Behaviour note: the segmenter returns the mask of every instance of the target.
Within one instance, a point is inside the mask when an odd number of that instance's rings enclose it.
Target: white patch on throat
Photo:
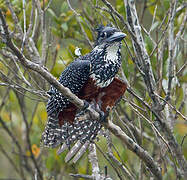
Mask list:
[[[113,45],[106,48],[106,55],[104,59],[106,61],[116,63],[116,62],[118,58],[118,54],[117,53],[119,49],[119,43],[114,43]]]

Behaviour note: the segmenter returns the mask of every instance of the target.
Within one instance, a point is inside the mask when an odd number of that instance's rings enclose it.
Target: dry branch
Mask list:
[[[162,175],[160,170],[154,160],[148,153],[147,151],[146,151],[136,143],[129,137],[123,132],[119,126],[117,126],[110,121],[109,121],[107,125],[106,126],[109,130],[123,142],[127,147],[129,149],[135,153],[139,158],[143,160],[143,161],[153,174],[154,174],[155,178],[160,180],[162,179]]]

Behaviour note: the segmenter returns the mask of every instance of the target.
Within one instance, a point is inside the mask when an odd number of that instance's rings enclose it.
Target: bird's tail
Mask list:
[[[86,150],[90,142],[94,140],[98,134],[102,126],[100,122],[95,120],[86,120],[78,121],[75,117],[75,121],[71,124],[67,122],[60,127],[58,123],[58,118],[50,117],[49,116],[48,120],[44,133],[43,132],[42,137],[43,145],[46,147],[51,147],[53,148],[59,146],[57,145],[61,145],[61,146],[58,151],[58,154],[62,153],[65,150],[69,148],[70,150],[71,145],[75,144],[74,145],[71,149],[66,156],[65,160],[66,162],[68,161],[74,156],[73,162],[76,162],[82,155]]]
[[[44,145],[46,147],[51,147],[53,148],[59,145],[63,140],[64,142],[65,136],[62,136],[62,131],[59,125],[59,122],[57,117],[55,117],[49,116],[48,119],[44,132],[42,133],[42,137],[41,141],[42,145]]]

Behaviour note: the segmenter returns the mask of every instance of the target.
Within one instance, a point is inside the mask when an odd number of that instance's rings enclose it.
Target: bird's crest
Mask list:
[[[112,24],[110,23],[108,23],[105,27],[103,24],[99,24],[95,29],[95,30],[98,34],[97,33],[97,38],[95,42],[95,46],[97,46],[99,44],[100,40],[99,40],[103,33],[103,31],[106,31],[104,30],[108,28],[106,27],[114,28]]]
[[[96,27],[95,30],[98,34],[97,33],[97,38],[95,42],[95,45],[93,46],[97,46],[99,43],[99,39],[102,32],[105,27],[103,24],[99,24],[101,25],[98,25],[97,29]]]
[[[113,27],[111,23],[109,23],[105,26],[103,24],[99,24],[98,27],[95,28],[95,30],[98,34],[98,38],[101,32],[102,32],[105,27],[109,27]]]
[[[101,24],[94,30],[98,32],[98,35],[101,33],[105,26]]]

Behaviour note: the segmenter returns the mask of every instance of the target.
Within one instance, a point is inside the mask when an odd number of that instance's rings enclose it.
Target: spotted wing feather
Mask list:
[[[57,89],[52,86],[49,92],[50,97],[47,106],[48,120],[45,129],[44,133],[42,134],[42,138],[44,146],[51,147],[55,147],[60,144],[69,137],[70,129],[66,129],[72,127],[65,124],[60,124],[59,119],[59,114],[62,112],[71,104],[69,100],[60,93]],[[70,89],[72,93],[76,94],[77,95],[81,89],[88,80],[91,66],[89,61],[85,60],[84,61],[80,60],[75,60],[77,61],[72,62],[62,73],[60,77],[59,82],[64,86]],[[67,122],[62,122],[65,123],[69,123]]]
[[[89,77],[90,71],[90,61],[77,60],[73,62],[62,72],[62,73],[59,79],[59,82],[64,86],[70,89],[72,93],[76,94],[77,95],[83,86],[87,81]],[[52,86],[49,92],[49,93],[51,96],[49,99],[47,106],[47,110],[48,116],[51,116],[55,117],[69,105],[69,100],[60,93],[57,89]]]

